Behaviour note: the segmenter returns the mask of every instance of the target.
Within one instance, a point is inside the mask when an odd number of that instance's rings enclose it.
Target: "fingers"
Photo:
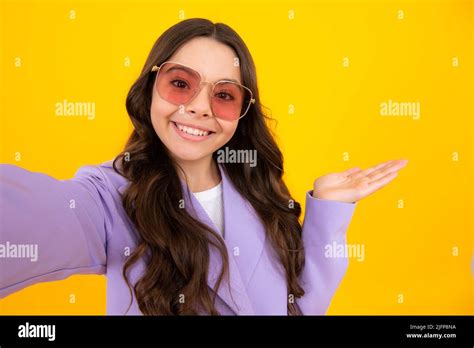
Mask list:
[[[373,193],[388,184],[398,176],[398,171],[404,167],[408,162],[407,160],[393,160],[384,162],[372,167],[362,171],[355,171],[355,167],[349,170],[354,173],[350,177],[353,182],[366,183],[361,186],[361,194],[365,197]]]
[[[362,170],[358,167],[354,167],[354,168],[349,169],[344,172],[345,174],[350,175],[361,171]]]
[[[397,160],[381,168],[376,170],[366,176],[373,181],[375,181],[391,173],[396,172],[405,166],[407,162],[406,160]]]
[[[358,167],[351,168],[343,173],[347,175],[353,180],[358,180],[365,177],[370,178],[369,182],[375,181],[383,177],[388,174],[398,171],[406,165],[408,161],[406,160],[388,160],[390,161],[383,162],[372,167],[362,170]]]
[[[363,174],[367,176],[372,173],[378,170],[380,170],[393,163],[393,160],[391,160],[379,164],[375,166],[369,168],[363,171]]]
[[[377,170],[381,169],[386,166],[389,165],[395,161],[391,160],[376,165],[368,168],[362,171],[360,171],[352,173],[354,178],[355,179],[366,176],[372,173]]]
[[[396,178],[398,174],[398,171],[394,171],[387,174],[374,181],[369,182],[369,189],[370,193],[372,193],[378,190],[386,185]]]

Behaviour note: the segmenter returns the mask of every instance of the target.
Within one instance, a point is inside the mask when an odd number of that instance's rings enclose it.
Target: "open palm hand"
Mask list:
[[[393,180],[397,175],[399,170],[407,164],[408,160],[393,160],[384,162],[364,170],[362,170],[358,167],[351,168],[343,172],[329,174],[322,176],[315,180],[314,185],[313,196],[317,198],[345,202],[355,202],[370,195],[383,187]]]

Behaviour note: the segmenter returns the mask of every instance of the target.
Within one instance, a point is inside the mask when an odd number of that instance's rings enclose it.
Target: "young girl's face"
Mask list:
[[[156,83],[152,94],[151,119],[154,129],[175,160],[182,161],[191,161],[208,160],[214,152],[229,141],[237,128],[238,120],[230,121],[214,117],[211,108],[210,92],[212,84],[203,84],[199,93],[189,102],[185,105],[177,106],[163,99],[156,90]],[[234,66],[235,51],[231,48],[210,38],[200,37],[192,39],[182,46],[167,60],[185,65],[192,68],[201,74],[202,81],[214,82],[224,79],[233,79],[241,83],[239,66]],[[178,127],[187,126],[195,129],[213,132],[206,136],[201,137],[183,133]]]

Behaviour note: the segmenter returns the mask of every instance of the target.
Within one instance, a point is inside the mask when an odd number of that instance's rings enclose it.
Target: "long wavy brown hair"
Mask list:
[[[298,280],[304,265],[304,253],[301,235],[302,231],[299,219],[301,212],[300,204],[293,200],[283,180],[283,157],[266,122],[271,118],[263,113],[258,91],[255,66],[249,50],[238,34],[227,25],[200,18],[195,18],[182,21],[166,30],[157,40],[151,50],[139,77],[132,86],[126,99],[126,107],[134,128],[123,150],[113,161],[114,170],[129,180],[129,185],[123,193],[122,202],[126,212],[138,231],[138,244],[124,265],[123,274],[132,295],[132,286],[129,280],[130,267],[143,257],[146,267],[144,274],[133,286],[133,292],[142,313],[146,315],[184,315],[203,314],[220,315],[215,306],[217,289],[228,274],[228,255],[224,242],[216,232],[192,216],[178,205],[185,193],[178,174],[178,168],[152,126],[150,112],[153,84],[156,75],[150,69],[169,59],[179,47],[194,37],[205,36],[227,45],[235,51],[239,60],[242,84],[253,90],[256,103],[251,106],[246,116],[240,120],[234,135],[225,146],[237,150],[256,150],[258,155],[258,166],[252,167],[248,164],[223,163],[224,169],[238,192],[252,205],[264,226],[267,237],[277,254],[286,274],[288,297],[296,299],[305,294]],[[207,283],[210,255],[209,246],[217,247],[224,264],[212,292]],[[288,314],[293,315],[301,314],[295,300],[288,302]],[[186,301],[179,301],[183,294]],[[217,151],[212,155],[215,161]]]

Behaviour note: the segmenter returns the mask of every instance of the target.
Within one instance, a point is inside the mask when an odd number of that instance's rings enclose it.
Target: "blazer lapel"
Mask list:
[[[250,204],[238,193],[228,177],[223,166],[219,164],[223,187],[223,192],[225,243],[229,258],[229,283],[224,279],[216,294],[239,315],[250,315],[255,313],[247,292],[246,288],[261,255],[265,241],[265,233],[263,227]],[[185,206],[189,213],[218,232],[217,228],[194,195],[188,196],[186,186],[183,182],[183,187],[185,194]],[[218,278],[222,265],[222,261],[219,253],[215,247],[210,246],[210,264],[208,278],[208,284],[212,290]]]
[[[225,227],[225,239],[229,252],[229,257],[235,260],[245,287],[248,285],[262,253],[266,238],[266,234],[260,219],[249,202],[240,195],[225,172],[225,167],[220,164],[220,168],[223,182],[223,194]]]

